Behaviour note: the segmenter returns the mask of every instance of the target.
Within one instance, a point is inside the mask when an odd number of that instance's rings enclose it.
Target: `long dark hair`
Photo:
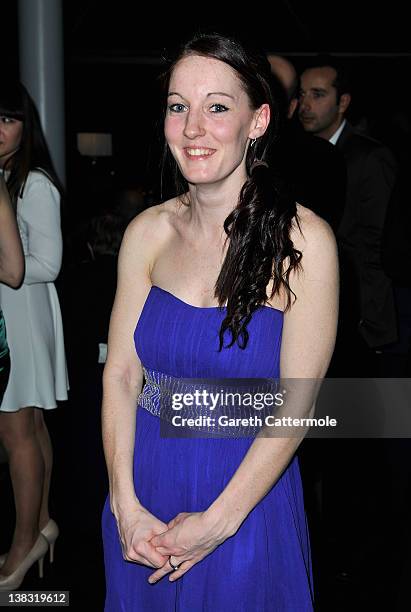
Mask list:
[[[221,307],[226,304],[226,316],[222,323],[219,335],[221,350],[224,345],[224,335],[227,330],[231,333],[231,341],[225,346],[230,347],[236,342],[240,348],[246,348],[249,336],[247,327],[254,312],[267,301],[266,288],[272,278],[273,282],[271,298],[283,288],[287,298],[286,309],[290,308],[292,291],[289,284],[290,272],[300,266],[301,253],[294,248],[289,235],[293,220],[296,216],[296,205],[285,185],[274,173],[271,146],[276,137],[280,121],[280,110],[272,92],[270,64],[264,55],[247,50],[235,39],[217,34],[199,34],[182,46],[163,78],[166,95],[173,70],[181,59],[190,55],[198,55],[222,61],[234,69],[248,96],[252,108],[256,110],[263,104],[270,104],[271,121],[264,135],[248,148],[246,159],[247,179],[241,190],[237,206],[224,221],[224,228],[230,243],[215,287],[215,294]],[[172,170],[177,194],[181,196],[187,192],[188,186],[165,142],[162,166]]]
[[[41,171],[48,176],[58,190],[63,194],[63,188],[56,174],[42,129],[38,112],[32,99],[23,85],[15,80],[2,80],[0,95],[0,116],[16,119],[23,122],[23,129],[20,147],[6,162],[3,169],[11,171],[6,181],[12,202],[16,206],[18,197],[22,197],[29,172],[35,170]]]

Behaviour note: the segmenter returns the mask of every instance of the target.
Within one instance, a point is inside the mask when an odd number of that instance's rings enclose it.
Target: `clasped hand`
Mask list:
[[[150,541],[158,553],[167,557],[166,562],[149,577],[149,582],[154,583],[171,572],[170,581],[178,579],[197,563],[209,554],[228,537],[219,526],[212,526],[207,522],[204,512],[180,513],[168,523],[166,531],[153,537]],[[171,555],[173,564],[179,566],[178,570],[173,570],[169,561]]]
[[[232,535],[222,522],[211,522],[204,512],[180,513],[167,524],[161,521],[144,508],[140,507],[127,515],[127,519],[118,521],[119,532],[124,559],[158,569],[148,579],[152,584],[167,574],[172,572],[171,581],[178,579],[197,563],[210,553],[228,537]],[[179,570],[173,570],[169,562],[170,555],[174,565],[180,565]]]

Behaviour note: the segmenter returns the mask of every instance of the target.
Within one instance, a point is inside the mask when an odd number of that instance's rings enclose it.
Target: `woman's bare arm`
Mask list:
[[[302,264],[303,270],[292,275],[290,284],[297,297],[291,308],[284,316],[280,369],[281,379],[319,379],[324,377],[334,348],[338,310],[338,265],[335,239],[328,225],[321,219],[307,211],[303,215],[301,226],[303,238],[296,228],[292,237],[295,247],[303,252]],[[278,480],[301,442],[302,437],[284,438],[257,437],[254,441],[233,477],[224,490],[206,512],[207,520],[213,523],[225,524],[228,534],[234,534],[249,513]]]
[[[119,255],[117,291],[111,317],[108,342],[108,355],[103,377],[103,397],[102,416],[103,442],[109,480],[111,509],[116,519],[124,558],[129,561],[140,563],[152,567],[162,567],[168,558],[159,553],[150,542],[152,537],[167,530],[167,525],[149,512],[140,502],[135,491],[133,479],[133,460],[135,440],[137,399],[142,387],[143,378],[142,367],[135,350],[133,338],[136,325],[151,287],[150,272],[159,235],[165,234],[156,206],[138,216],[129,226],[126,232]]]
[[[137,398],[141,390],[143,379],[142,368],[134,347],[133,336],[136,324],[151,286],[149,274],[149,258],[145,248],[149,243],[147,235],[149,223],[142,214],[130,224],[126,231],[119,254],[117,291],[111,316],[108,341],[108,354],[103,376],[103,393],[102,416],[103,442],[110,487],[110,498],[112,510],[116,516],[136,503],[132,474],[133,470],[132,462],[133,456]]]
[[[23,279],[24,271],[24,257],[14,210],[11,204],[7,188],[2,174],[0,172],[0,281],[14,288],[18,287]]]

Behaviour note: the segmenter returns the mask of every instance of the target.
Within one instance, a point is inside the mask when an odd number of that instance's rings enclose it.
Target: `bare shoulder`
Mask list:
[[[150,236],[152,238],[162,235],[165,230],[172,225],[173,207],[175,207],[174,200],[169,200],[169,201],[161,204],[152,206],[139,214],[130,222],[127,228],[126,233],[129,238],[141,238]]]
[[[176,214],[177,204],[175,198],[164,203],[150,207],[135,217],[129,224],[124,235],[122,249],[154,254],[170,236],[173,231],[173,219]]]
[[[297,204],[297,215],[294,221],[290,236],[295,248],[302,253],[302,258],[301,262],[303,271],[322,275],[328,275],[336,270],[338,266],[337,255],[337,247],[334,234],[328,223],[309,209]]]
[[[328,223],[309,209],[301,205],[297,205],[297,217],[294,221],[291,236],[295,248],[302,252],[302,257],[301,264],[305,275],[310,275],[318,276],[325,278],[335,275],[338,267],[337,256],[337,247],[334,234]]]
[[[326,373],[334,345],[338,316],[338,299],[339,291],[337,250],[334,235],[329,225],[321,218],[303,206],[297,205],[297,216],[294,221],[291,236],[295,247],[302,253],[301,268],[293,270],[290,276],[290,287],[294,294],[291,306],[285,313],[280,369],[284,378],[322,378]]]

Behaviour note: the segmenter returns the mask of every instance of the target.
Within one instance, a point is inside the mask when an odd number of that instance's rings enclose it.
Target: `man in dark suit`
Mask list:
[[[396,163],[389,149],[377,141],[358,131],[344,118],[351,100],[349,85],[341,67],[331,61],[323,61],[305,70],[301,77],[299,118],[306,131],[335,145],[343,153],[347,167],[347,194],[343,217],[337,232],[342,260],[342,284],[340,330],[334,363],[336,376],[378,376],[376,353],[381,347],[395,341],[397,336],[395,307],[391,280],[385,274],[381,260],[381,245],[386,215],[397,175]]]
[[[342,218],[345,204],[346,176],[346,166],[343,154],[327,141],[305,132],[296,116],[298,104],[299,81],[297,73],[291,62],[279,55],[268,55],[272,72],[281,84],[282,92],[275,91],[276,97],[282,99],[284,126],[276,145],[274,165],[293,187],[293,196],[297,202],[312,210],[328,222],[336,234]],[[305,439],[299,449],[299,454],[304,490],[305,506],[307,511],[310,529],[315,583],[321,583],[321,572],[323,564],[321,560],[323,549],[322,500],[322,462],[324,455],[324,440]]]
[[[347,167],[347,195],[343,217],[337,232],[340,255],[341,285],[340,316],[336,347],[329,375],[347,377],[379,377],[378,354],[382,346],[395,342],[397,334],[393,291],[391,281],[384,272],[381,257],[381,248],[386,215],[394,189],[397,172],[396,162],[388,148],[354,128],[345,118],[351,99],[349,83],[341,66],[328,59],[314,63],[301,75],[299,118],[306,131],[334,145],[343,153]],[[325,503],[324,507],[329,541],[335,540],[326,557],[336,552],[336,566],[339,578],[361,575],[363,585],[368,577],[376,593],[375,582],[383,583],[381,579],[388,570],[384,547],[389,539],[385,520],[384,503],[386,495],[383,485],[387,462],[382,440],[333,440],[327,447],[327,460],[324,464],[323,487]]]
[[[327,142],[304,132],[295,114],[298,104],[299,79],[294,66],[284,57],[277,55],[268,55],[273,75],[279,82],[284,91],[277,93],[277,98],[284,94],[283,105],[286,119],[276,145],[274,153],[275,157],[274,165],[293,187],[293,194],[296,201],[310,209],[323,218],[329,223],[335,234],[341,221],[345,204],[346,170],[344,159],[340,151]]]

